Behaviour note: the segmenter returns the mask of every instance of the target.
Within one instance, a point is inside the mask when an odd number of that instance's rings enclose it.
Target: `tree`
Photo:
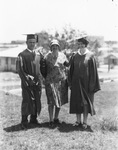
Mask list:
[[[56,30],[55,34],[55,38],[59,38],[59,34]]]
[[[36,33],[38,36],[38,46],[41,46],[46,49],[49,50],[49,44],[51,36],[45,31],[41,31],[40,33]]]
[[[99,56],[101,55],[101,51],[100,53],[99,49],[101,46],[100,42],[96,39],[95,41],[90,41],[89,48],[94,54],[96,58],[97,66],[98,68],[99,66]]]

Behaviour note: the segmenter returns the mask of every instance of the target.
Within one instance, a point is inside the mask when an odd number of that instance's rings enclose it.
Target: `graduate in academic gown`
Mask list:
[[[30,114],[30,123],[37,124],[38,124],[37,116],[40,114],[41,108],[41,87],[41,82],[40,65],[40,54],[35,53],[34,48],[35,50],[36,42],[36,35],[32,34],[28,34],[26,44],[27,44],[27,48],[18,55],[16,66],[18,73],[21,79],[22,97],[21,113],[22,117],[21,124],[23,128],[27,128],[28,122],[28,117]]]
[[[87,49],[88,41],[85,37],[83,37],[78,39],[77,40],[78,48],[79,48],[77,52],[72,56],[71,61],[69,73],[69,82],[71,91],[70,102],[70,114],[76,114],[77,120],[75,124],[73,125],[78,126],[82,126],[85,130],[87,127],[87,123],[88,113],[90,113],[92,115],[96,114],[95,113],[93,102],[94,102],[94,94],[98,91],[100,90],[100,86],[99,81],[95,58],[92,52],[91,52]],[[83,114],[83,122],[82,124],[81,118],[81,114]]]

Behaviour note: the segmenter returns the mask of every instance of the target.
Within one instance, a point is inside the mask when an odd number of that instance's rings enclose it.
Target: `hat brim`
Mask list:
[[[56,45],[60,47],[61,46],[57,43],[53,43],[49,46],[52,47],[54,45]]]
[[[76,39],[78,42],[82,42],[88,44],[90,42],[85,38],[87,37],[84,37]]]

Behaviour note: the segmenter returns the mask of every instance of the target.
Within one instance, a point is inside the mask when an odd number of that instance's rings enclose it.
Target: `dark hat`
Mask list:
[[[88,37],[87,33],[83,33],[83,32],[78,35],[80,36],[76,36],[76,40],[78,41],[82,41],[81,42],[86,40],[89,44],[89,40],[88,42],[87,38]]]
[[[88,45],[89,41],[85,38],[81,38],[77,40],[78,42],[87,43]]]
[[[27,36],[26,39],[27,40],[32,39],[36,39],[36,42],[38,42],[38,35],[36,34],[24,34]]]
[[[87,40],[87,36],[82,36],[75,39],[79,42],[85,43],[83,44],[88,45],[89,41]]]

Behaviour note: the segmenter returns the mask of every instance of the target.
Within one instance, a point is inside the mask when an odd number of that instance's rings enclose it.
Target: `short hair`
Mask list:
[[[89,43],[89,41],[85,38],[81,38],[76,40],[79,42],[82,42],[87,48],[87,46]]]

